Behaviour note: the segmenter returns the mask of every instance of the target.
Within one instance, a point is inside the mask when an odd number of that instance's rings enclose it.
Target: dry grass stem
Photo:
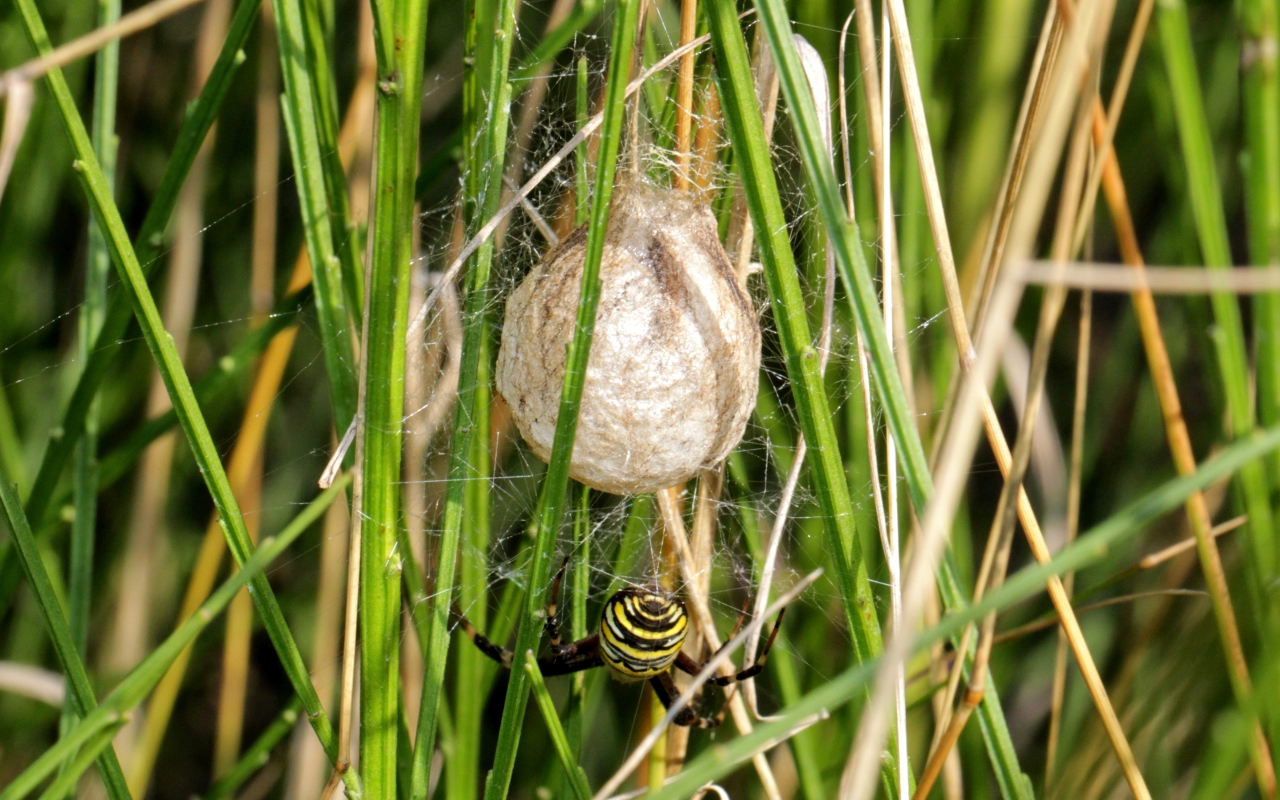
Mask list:
[[[1079,526],[1086,410],[1087,405],[1092,327],[1092,291],[1085,291],[1081,298],[1077,343],[1077,357],[1072,425],[1065,536],[1067,546],[1076,538]],[[1045,784],[1046,792],[1053,779],[1057,748],[1060,739],[1062,712],[1067,673],[1067,642],[1064,633],[1059,629],[1054,667],[1049,728],[1046,749]],[[1074,588],[1074,573],[1069,573],[1064,578],[1064,588],[1070,597]]]
[[[1047,9],[1013,135],[1013,142],[991,220],[987,225],[987,235],[977,271],[967,294],[966,307],[972,326],[972,336],[979,335],[985,323],[989,301],[1002,264],[1027,164],[1046,106],[1045,101],[1061,44],[1063,29],[1060,18],[1051,2]],[[936,463],[939,448],[949,426],[961,374],[953,372],[934,436],[930,462]]]
[[[713,83],[707,86],[705,99],[702,112],[699,116],[699,124],[693,140],[693,184],[704,200],[710,203],[715,168],[719,161],[718,154],[721,144],[722,112],[718,94]]]
[[[1046,261],[1028,261],[1024,265],[1023,280],[1030,285],[1059,284],[1068,288],[1114,293],[1148,292],[1154,295],[1202,295],[1220,291],[1240,295],[1252,295],[1280,290],[1280,267],[1254,267],[1228,270],[1200,267],[1145,266],[1141,271],[1117,269],[1121,264],[1075,261],[1055,265]]]
[[[934,494],[924,511],[914,555],[906,567],[903,583],[902,625],[891,631],[878,667],[871,696],[864,707],[853,749],[853,757],[846,765],[840,784],[839,797],[843,800],[869,800],[873,792],[881,748],[888,725],[888,706],[893,697],[897,670],[911,650],[915,623],[923,610],[927,596],[932,589],[933,576],[967,477],[979,430],[978,419],[998,362],[997,355],[1010,328],[1021,292],[1014,270],[1007,270],[992,299],[992,322],[979,340],[976,355],[963,379],[957,399],[956,420],[941,451]]]
[[[100,27],[81,37],[54,49],[46,55],[39,57],[0,74],[0,97],[4,97],[16,87],[42,76],[50,71],[92,54],[116,39],[124,38],[145,29],[202,0],[156,0],[151,3],[122,16],[113,24]]]
[[[982,566],[987,592],[997,589],[1004,581],[1014,536],[1016,492],[1022,491],[1031,457],[1048,366],[1050,346],[1066,299],[1066,289],[1052,285],[1044,296],[1028,377],[1021,427],[1014,447],[1012,465],[1006,476],[989,536]],[[959,708],[940,737],[917,787],[915,798],[926,798],[974,709],[979,705],[985,690],[986,672],[994,637],[997,616],[993,611],[984,618],[970,679]],[[1072,224],[1079,205],[1088,153],[1089,131],[1087,111],[1080,109],[1063,180],[1053,247],[1054,259],[1065,258]],[[958,685],[958,675],[963,662],[957,659],[950,685]]]
[[[1095,144],[1095,153],[1105,153],[1111,151],[1114,138],[1128,93],[1137,61],[1149,24],[1155,0],[1141,0],[1133,23],[1105,117],[1105,127],[1101,137]],[[1094,216],[1095,205],[1106,162],[1106,158],[1095,158],[1090,171],[1084,203],[1079,212],[1073,237],[1072,254],[1078,253],[1081,249]],[[1095,103],[1095,117],[1102,110],[1100,97]]]
[[[61,708],[66,694],[65,681],[61,674],[30,665],[0,660],[0,692],[7,692],[38,701],[56,708]]]
[[[322,800],[330,800],[355,757],[352,748],[352,728],[359,713],[356,703],[356,669],[362,551],[363,495],[363,480],[356,480],[352,486],[345,611],[344,619],[338,724],[337,760],[322,795]],[[359,363],[357,381],[357,408],[351,424],[355,429],[353,462],[357,471],[364,462],[366,427],[363,423],[366,410],[367,375],[369,359],[362,346],[368,341],[372,293],[366,290],[372,283],[373,258],[365,258],[363,284],[366,288],[361,323]],[[411,329],[406,341],[419,341],[424,331]],[[330,464],[341,463],[344,452],[341,444]],[[369,191],[378,191],[372,182]],[[374,198],[370,197],[370,208],[374,207]],[[344,443],[350,434],[349,430],[343,437]]]
[[[1004,254],[1031,149],[1045,108],[1045,101],[1061,42],[1063,29],[1054,5],[1050,3],[1047,7],[1026,87],[1013,133],[1013,146],[1010,151],[1001,185],[987,230],[987,235],[975,282],[976,295],[971,294],[967,303],[974,334],[980,333],[986,316],[986,308],[999,270],[1004,261]]]
[[[703,598],[709,596],[713,563],[713,553],[723,481],[722,469],[700,471],[694,503],[694,516],[689,545],[691,558],[698,576],[699,583],[698,590]],[[674,726],[669,728],[666,740],[666,776],[677,774],[683,767],[691,728],[684,726]],[[700,658],[705,644],[701,626],[695,626],[687,634],[684,649],[696,659]]]
[[[694,71],[696,52],[692,48],[681,56],[677,78],[676,107],[676,139],[675,162],[673,173],[673,186],[678,191],[684,192],[689,190],[691,183],[691,165]],[[686,45],[693,41],[697,32],[697,0],[680,0],[680,45]]]
[[[855,327],[853,334],[856,345],[864,415],[864,424],[868,434],[866,440],[868,463],[875,516],[883,550],[888,554],[890,547],[886,534],[888,527],[885,517],[885,508],[879,474],[878,452],[874,437],[869,434],[875,427],[868,356],[860,333]],[[849,219],[856,219],[850,151],[850,143],[845,83],[845,51],[849,27],[857,13],[855,9],[846,19],[841,31],[838,75],[839,85],[839,103],[846,209]]]
[[[892,98],[892,46],[893,34],[887,3],[881,3],[880,69],[879,100],[881,109],[879,145],[876,149],[876,171],[879,175],[877,201],[880,241],[883,317],[886,330],[890,332],[888,340],[890,354],[894,354],[907,398],[912,396],[910,364],[904,362],[905,348],[897,346],[902,303],[896,298],[902,294],[897,252],[897,235],[892,197],[890,106]],[[896,631],[902,628],[902,551],[900,545],[900,514],[898,497],[897,444],[891,432],[885,431],[885,513],[876,520],[885,525],[881,533],[890,586],[890,618],[892,629]],[[899,797],[906,797],[910,791],[910,779],[906,711],[905,664],[898,664],[894,694],[894,733]],[[868,428],[868,438],[873,440],[872,428]]]
[[[1015,210],[1007,247],[1009,258],[1016,262],[1028,253],[1048,192],[1050,172],[1056,162],[1064,133],[1063,123],[1076,97],[1079,69],[1086,64],[1086,43],[1092,39],[1095,19],[1109,17],[1110,4],[1091,0],[1067,31],[1060,62],[1049,93],[1042,131],[1031,151],[1025,176],[1027,194]],[[908,113],[924,183],[926,205],[937,248],[947,301],[963,369],[971,369],[974,352],[963,310],[928,131],[901,0],[890,0],[890,9],[897,46]],[[1061,615],[1083,674],[1132,789],[1139,798],[1150,797],[1128,744],[1059,579],[1049,581],[1050,597]],[[1051,558],[1028,498],[1021,489],[1018,494],[1018,512],[1035,558],[1044,564]],[[1011,454],[989,395],[983,398],[984,425],[1003,474],[1008,474]]]
[[[1190,551],[1196,547],[1198,540],[1193,537],[1179,542],[1142,558],[1136,566],[1142,570],[1151,569],[1164,563],[1177,556]],[[1239,516],[1213,527],[1212,536],[1217,538],[1238,529],[1248,522],[1248,518],[1244,516]]]
[[[700,563],[692,550],[679,508],[678,490],[673,488],[655,493],[667,535],[667,541],[671,543],[682,575],[686,599],[708,648],[714,653],[720,651],[722,644],[711,615],[703,582],[709,575],[710,563]],[[750,733],[753,727],[740,692],[729,690],[725,696],[735,725],[741,735]],[[759,753],[752,759],[767,796],[772,800],[780,800],[781,796],[771,769],[763,753]],[[732,675],[734,671],[728,659],[713,659],[708,665],[717,661],[717,671],[723,675]],[[663,721],[652,729],[657,732],[674,716],[669,710]],[[759,632],[764,617],[753,620],[754,629]],[[746,640],[740,635],[733,640],[740,644]],[[701,686],[696,679],[690,687]]]
[[[1252,709],[1253,689],[1220,554],[1211,533],[1212,523],[1203,492],[1195,492],[1187,501],[1187,510],[1196,539],[1201,565],[1209,592],[1233,690],[1241,709]],[[1176,469],[1181,476],[1193,473],[1197,466],[1153,296],[1150,291],[1139,289],[1131,294],[1166,428],[1166,433]],[[1143,260],[1129,210],[1125,189],[1113,149],[1102,150],[1103,172],[1102,184],[1108,201],[1120,249],[1125,262],[1136,271],[1143,271]],[[1253,734],[1250,751],[1260,791],[1264,797],[1273,798],[1276,794],[1275,770],[1260,722],[1253,716]],[[1099,101],[1092,107],[1095,142],[1102,144],[1107,124]]]
[[[559,243],[560,238],[533,204],[528,200],[527,196],[522,196],[520,200],[520,206],[543,238],[549,247],[554,247]],[[503,175],[503,184],[514,193],[519,191],[519,186],[507,175]]]
[[[324,523],[312,651],[309,665],[319,698],[332,714],[333,689],[340,670],[339,647],[343,591],[346,580],[348,511],[344,503],[333,503],[326,513]],[[315,800],[322,792],[328,759],[320,742],[306,722],[301,720],[296,727],[291,745],[289,778],[285,791],[285,800]]]
[[[1163,589],[1122,595],[1074,607],[1078,614],[1082,614],[1100,609],[1133,603],[1140,600],[1155,598],[1191,597],[1208,598],[1208,593],[1200,590],[1174,588],[1176,589]],[[1046,630],[1059,624],[1056,617],[1030,623],[995,634],[992,643],[1000,645],[1037,632]]]
[[[3,123],[4,127],[0,142],[0,198],[3,198],[6,187],[29,121],[34,97],[34,91],[30,80],[12,85],[8,94]]]

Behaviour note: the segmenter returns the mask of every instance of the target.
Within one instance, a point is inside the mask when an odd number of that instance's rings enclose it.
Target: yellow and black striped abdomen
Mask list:
[[[606,603],[602,617],[599,638],[599,651],[604,663],[613,670],[616,676],[624,680],[644,680],[666,671],[676,659],[686,637],[688,625],[687,612],[680,600],[658,589],[627,588],[618,592]]]

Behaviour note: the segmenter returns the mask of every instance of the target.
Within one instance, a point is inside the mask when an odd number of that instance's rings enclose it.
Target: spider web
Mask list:
[[[745,484],[726,475],[715,515],[719,522],[710,562],[712,607],[725,631],[753,596],[760,564],[753,559],[743,536],[743,519],[758,528],[761,548],[767,546],[798,427],[762,278],[755,274],[747,282],[761,322],[764,346],[761,404],[738,449],[747,477]],[[464,540],[464,556],[487,564],[482,586],[463,585],[464,595],[494,604],[509,581],[526,590],[525,539],[544,467],[508,421],[494,429],[495,470],[487,486],[493,512],[491,543],[481,552]],[[648,585],[663,577],[662,526],[655,507],[648,513],[639,545],[628,553],[626,535],[635,500],[592,492],[588,532],[579,545],[572,535],[574,511],[565,513],[553,563],[585,557],[590,564],[589,627],[604,600],[621,585]],[[525,150],[514,147],[511,159],[523,168],[510,176],[519,185],[550,159],[575,132],[576,61],[583,55],[590,66],[590,95],[597,103],[604,80],[607,35],[581,34],[548,76],[547,90]],[[639,170],[650,182],[669,183],[676,153],[660,141],[667,108],[654,106],[654,98],[665,101],[675,80],[675,68],[661,72],[628,105],[627,129],[618,172]],[[495,352],[507,296],[551,245],[527,212],[518,208],[498,236],[492,276],[493,299],[487,309]],[[786,138],[789,124],[781,107],[773,151],[793,242],[800,253],[814,250],[816,219],[800,174],[798,153]],[[802,476],[789,511],[774,587],[786,587],[799,576],[796,551],[820,554],[825,542],[818,500]],[[447,435],[433,437],[424,454],[424,476],[405,490],[422,494],[421,518],[406,521],[430,540],[438,534],[448,454]],[[457,249],[456,196],[445,197],[421,214],[422,272],[442,270]],[[576,165],[567,158],[527,198],[537,213],[562,235],[570,228]],[[844,398],[861,396],[851,333],[836,325],[829,374],[839,376],[843,390],[834,394],[833,416],[840,419],[862,410],[843,407]],[[426,344],[428,385],[444,379],[448,358],[438,353],[439,342],[446,337],[447,314],[433,309]],[[804,601],[830,614],[835,629],[844,628],[838,592],[832,584],[819,582]],[[648,21],[658,54],[669,52],[678,38],[678,18],[655,12]],[[715,209],[733,192],[732,177],[721,163],[693,165],[706,172]],[[821,307],[821,265],[805,286],[815,338]],[[707,124],[708,81],[699,81],[695,90],[695,129]],[[860,512],[870,516],[870,484],[850,487]],[[511,141],[517,140],[519,119],[527,110],[519,93],[512,107]],[[426,412],[432,402],[428,390],[420,400],[406,404],[408,420]],[[694,483],[688,484],[682,504],[687,528],[693,525]],[[728,143],[721,127],[715,128],[715,152],[724,153]],[[854,159],[858,169],[871,169],[865,153]],[[920,322],[909,334],[915,337],[932,319]],[[541,20],[521,22],[525,34]],[[675,590],[682,591],[683,579],[676,570]],[[887,585],[876,590],[887,606]],[[784,431],[785,441],[771,439],[771,432]]]

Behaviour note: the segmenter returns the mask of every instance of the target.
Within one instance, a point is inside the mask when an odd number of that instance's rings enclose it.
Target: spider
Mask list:
[[[626,682],[649,681],[659,700],[669,709],[680,693],[670,672],[672,666],[690,675],[696,675],[705,667],[681,651],[688,630],[689,618],[683,602],[676,596],[656,585],[624,588],[611,596],[604,606],[598,632],[575,642],[561,644],[556,608],[566,560],[554,578],[544,628],[551,644],[551,656],[537,659],[543,675],[565,675],[605,665],[616,679]],[[512,668],[514,654],[489,640],[455,609],[454,614],[460,626],[482,652],[508,669]],[[713,677],[707,682],[722,687],[754,677],[761,672],[779,629],[785,608],[779,614],[756,662],[733,675]],[[695,708],[701,699],[697,699],[683,708],[672,721],[677,725],[713,728],[721,724],[724,708],[714,717],[701,716]],[[740,617],[735,633],[743,622]]]

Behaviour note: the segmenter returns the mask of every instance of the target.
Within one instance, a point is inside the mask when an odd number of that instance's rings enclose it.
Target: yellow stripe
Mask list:
[[[600,631],[602,638],[600,653],[605,663],[624,676],[639,678],[651,677],[670,668],[685,641],[685,631],[689,622],[686,616],[678,617],[676,625],[656,636],[648,631],[640,631],[626,619],[625,614],[617,613],[616,604],[611,604],[605,612]],[[642,650],[635,644],[661,640],[671,640],[671,645],[659,650]]]
[[[671,626],[659,631],[649,631],[639,626],[626,616],[613,613],[609,617],[616,621],[625,630],[627,634],[637,639],[648,640],[660,640],[680,635],[687,628],[688,622],[687,616],[683,615],[673,622]]]
[[[607,604],[601,622],[601,655],[606,664],[623,676],[640,679],[654,676],[668,669],[674,661],[683,644],[688,625],[688,617],[681,605],[659,595],[650,595],[638,598],[630,593],[620,597],[616,596]],[[671,618],[671,624],[662,631],[646,631],[638,625],[637,619],[660,622]],[[667,604],[662,616],[656,617],[644,610],[643,603],[647,599]],[[672,644],[659,650],[641,649],[641,646],[669,640]]]
[[[624,601],[631,616],[639,617],[656,622],[662,622],[678,614],[682,614],[682,610],[679,605],[667,599],[654,595],[647,595],[642,598],[637,598],[629,595]],[[659,603],[664,605],[662,612],[656,615],[650,612],[646,607],[649,603]]]
[[[676,638],[670,647],[660,650],[642,650],[624,641],[619,640],[613,636],[612,631],[606,628],[606,633],[605,637],[612,648],[622,653],[631,660],[637,663],[656,662],[661,662],[673,657],[681,648],[683,644],[683,637]]]
[[[659,660],[644,658],[634,658],[628,653],[624,653],[624,658],[606,658],[606,662],[615,668],[624,671],[636,673],[656,674],[666,670],[674,660],[677,651],[672,651],[668,657]]]

